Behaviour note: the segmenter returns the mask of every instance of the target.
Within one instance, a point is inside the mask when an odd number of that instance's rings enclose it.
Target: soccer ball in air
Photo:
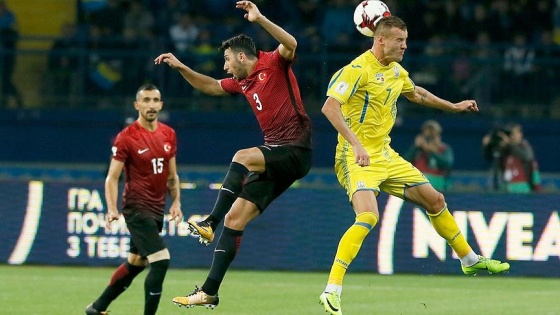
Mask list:
[[[374,37],[374,29],[377,23],[383,18],[391,15],[390,10],[384,2],[376,0],[369,0],[363,1],[355,8],[353,19],[357,29],[360,33],[366,36],[370,37]]]

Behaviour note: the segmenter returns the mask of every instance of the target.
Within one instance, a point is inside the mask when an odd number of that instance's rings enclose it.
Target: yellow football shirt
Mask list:
[[[408,73],[398,62],[393,62],[386,66],[382,65],[369,49],[333,75],[328,87],[327,94],[340,102],[343,116],[347,124],[357,136],[361,143],[370,155],[371,162],[377,161],[381,159],[389,159],[394,152],[389,145],[391,140],[389,134],[395,122],[397,111],[397,99],[402,92],[410,92],[414,90],[414,84],[410,78]],[[354,154],[349,143],[339,134],[336,154],[336,158],[354,159]]]

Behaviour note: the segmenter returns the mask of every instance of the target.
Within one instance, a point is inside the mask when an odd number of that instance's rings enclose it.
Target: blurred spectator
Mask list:
[[[472,63],[473,59],[471,55],[463,50],[461,50],[457,52],[456,51],[454,59],[451,66],[451,81],[453,85],[451,89],[453,91],[462,91],[463,88],[468,82],[472,76]],[[462,98],[467,98],[467,95],[461,95]],[[448,96],[452,98],[452,95]]]
[[[340,51],[347,50],[352,45],[351,38],[358,34],[353,23],[353,13],[356,5],[353,1],[349,3],[345,0],[330,0],[327,7],[324,9],[320,30],[321,36],[329,51]]]
[[[112,102],[112,98],[117,92],[117,85],[121,82],[123,75],[123,61],[117,50],[120,44],[110,36],[104,34],[101,28],[96,25],[90,25],[89,29],[88,48],[88,72],[86,84],[86,92],[88,96],[89,105],[100,107],[110,107]]]
[[[169,32],[170,38],[174,47],[173,52],[180,58],[186,54],[188,49],[196,40],[198,36],[200,31],[199,27],[195,24],[194,19],[189,13],[184,13],[180,15],[179,20],[175,24],[170,27]]]
[[[96,11],[91,12],[89,19],[89,23],[99,28],[104,36],[114,37],[118,37],[121,35],[124,28],[124,21],[125,11],[122,6],[123,2],[120,0],[107,0],[106,6]]]
[[[79,41],[77,37],[78,32],[75,24],[67,23],[62,26],[60,36],[54,42],[48,56],[48,71],[46,75],[45,89],[47,94],[46,103],[50,105],[60,105],[63,107],[70,105],[72,101],[71,95],[75,94],[78,82],[76,69],[78,65]]]
[[[441,11],[439,10],[436,2],[426,1],[416,1],[409,7],[409,11],[407,12],[408,18],[405,18],[405,22],[407,23],[409,31],[409,37],[414,41],[426,41],[434,35],[438,35],[438,33],[441,29],[439,26],[442,21],[440,17],[442,16]]]
[[[0,69],[1,73],[0,88],[0,107],[12,107],[11,102],[15,103],[15,107],[23,107],[23,101],[21,96],[13,82],[13,76],[16,60],[16,54],[15,50],[18,39],[18,29],[16,16],[12,12],[7,6],[4,0],[0,0]]]
[[[200,30],[198,38],[193,44],[191,51],[193,56],[193,62],[196,66],[192,67],[196,71],[203,72],[214,77],[219,76],[223,74],[223,70],[220,66],[223,61],[223,54],[216,48],[221,44],[214,42],[211,30],[204,28]]]
[[[539,77],[539,82],[546,82],[538,87],[540,98],[545,104],[549,104],[560,95],[558,88],[560,85],[560,75],[558,67],[560,64],[560,46],[554,44],[552,34],[549,30],[541,33],[537,47],[536,45],[535,64],[535,73],[538,73]]]
[[[155,15],[155,31],[156,35],[169,39],[169,31],[172,25],[178,22],[180,15],[185,12],[188,12],[189,7],[189,3],[181,0],[167,0],[165,6],[159,9]]]
[[[416,69],[413,80],[448,98],[462,98],[465,94],[472,95],[487,109],[492,108],[491,114],[545,115],[552,111],[550,104],[560,94],[557,90],[560,66],[558,53],[560,49],[554,41],[560,44],[560,0],[479,0],[475,1],[455,0],[411,1],[385,0],[393,14],[403,17],[409,26],[409,38],[405,63]],[[138,71],[123,72],[122,61],[128,53],[137,56],[149,56],[155,51],[171,51],[191,57],[195,54],[205,59],[210,48],[220,46],[214,40],[216,33],[229,37],[243,32],[258,40],[263,50],[273,48],[274,41],[259,29],[251,28],[247,30],[232,2],[228,4],[221,0],[79,0],[78,5],[78,26],[81,31],[93,26],[105,42],[93,45],[93,54],[78,49],[79,58],[90,56],[93,63],[79,61],[75,69],[82,74],[103,74],[104,80],[78,80],[81,91],[76,95],[94,91],[94,95],[114,95],[116,91],[108,85],[122,86],[131,78],[158,82],[172,101],[187,97],[192,91],[173,86],[167,70],[157,70],[148,62]],[[350,51],[368,49],[371,45],[371,39],[363,36],[356,31],[352,22],[352,14],[357,3],[343,0],[295,0],[277,1],[255,0],[261,7],[268,8],[274,20],[285,21],[286,29],[298,37],[298,61],[293,70],[302,77],[302,92],[312,108],[322,96],[327,74],[345,64]],[[9,54],[10,37],[2,35],[2,51],[0,65],[2,70],[1,97],[8,97],[10,106],[15,107],[21,100],[10,78],[15,63],[4,60],[14,57]],[[52,50],[49,59],[49,73],[44,75],[45,79],[60,75],[53,83],[64,88],[54,93],[66,93],[64,82],[69,81],[63,65],[67,60],[54,61],[57,48]],[[212,65],[209,57],[203,65],[221,72],[222,60]],[[142,42],[142,49],[132,50],[138,43],[132,43],[149,36],[150,42]],[[513,34],[522,37],[523,44],[513,44]],[[547,111],[528,111],[529,106],[534,104]],[[210,32],[210,42],[204,42],[208,36],[203,30]],[[45,104],[52,95],[44,95]],[[104,62],[97,69],[97,64],[102,58]],[[2,25],[9,21],[4,15]],[[528,106],[518,106],[519,100]],[[542,80],[548,83],[537,87]],[[81,32],[76,37],[85,39]],[[92,72],[88,65],[98,70]],[[53,93],[46,88],[43,93]],[[42,86],[51,86],[46,81]]]
[[[152,47],[150,44],[150,38],[140,36],[134,28],[125,28],[122,42],[118,45],[119,53],[118,60],[120,60],[116,66],[121,68],[122,79],[120,81],[118,85],[118,91],[120,95],[125,95],[131,85],[134,86],[139,86],[146,81],[145,79],[147,66],[153,64],[149,62],[150,56],[149,54]]]
[[[553,38],[554,42],[556,45],[560,45],[560,0],[556,0],[556,4],[554,9],[552,13],[552,21],[553,27],[552,25],[553,31]]]
[[[129,31],[133,31],[138,37],[147,39],[152,37],[155,26],[155,18],[151,12],[145,8],[142,0],[132,0],[128,9],[124,16],[124,29]]]
[[[490,32],[491,38],[494,42],[504,42],[508,39],[513,27],[514,22],[513,17],[510,6],[512,6],[508,0],[495,0],[491,2],[489,14],[489,20],[494,22],[494,26],[486,31]]]
[[[300,51],[315,51],[320,48],[320,44],[316,44],[320,41],[320,37],[318,28],[323,8],[320,4],[320,0],[302,0],[296,2],[299,14],[298,19],[297,19],[299,23],[297,32],[301,35],[295,38],[304,38],[309,39],[299,43],[298,41],[298,49],[303,49]],[[299,48],[300,45],[303,48]]]
[[[508,90],[512,92],[510,95],[515,101],[524,100],[533,95],[527,95],[528,91],[526,87],[531,85],[532,81],[532,76],[534,69],[535,49],[527,43],[527,36],[522,33],[516,33],[513,37],[513,45],[507,48],[504,55],[504,76],[503,82],[509,82]]]
[[[496,191],[502,190],[504,185],[502,175],[501,177],[502,172],[500,164],[501,156],[501,137],[498,135],[505,132],[503,126],[497,123],[487,134],[483,136],[482,141],[482,153],[483,157],[486,161],[490,162],[489,188]]]
[[[446,191],[449,187],[449,176],[454,163],[454,156],[452,148],[441,140],[442,130],[441,126],[436,120],[426,120],[421,127],[421,133],[416,136],[414,143],[410,148],[402,157],[409,161],[424,174],[434,188],[439,191]]]
[[[532,13],[527,16],[527,18],[529,29],[533,31],[534,35],[538,37],[540,33],[550,31],[553,27],[553,14],[550,13],[554,11],[554,5],[553,1],[547,0],[538,0],[536,4],[531,1],[527,1],[524,5],[534,7],[535,10],[528,10]]]
[[[191,59],[192,49],[200,33],[200,28],[195,22],[193,16],[187,12],[183,12],[179,17],[177,22],[171,26],[168,32],[171,46],[169,50],[175,53],[178,58],[187,59]],[[165,69],[167,80],[167,85],[163,85],[168,96],[168,101],[172,101],[176,97],[189,97],[193,92],[189,85],[185,85],[182,77],[177,75],[168,69]]]
[[[494,32],[499,29],[498,20],[491,18],[487,8],[488,7],[480,3],[478,4],[473,4],[472,11],[472,16],[470,20],[466,24],[463,20],[464,26],[460,27],[463,38],[470,41],[475,41],[479,33],[486,32]],[[462,22],[459,19],[458,22]],[[447,25],[450,27],[452,25]],[[496,32],[495,34],[499,36]]]
[[[441,30],[437,33],[444,34],[446,38],[455,39],[459,37],[464,37],[465,32],[471,29],[474,26],[470,23],[466,23],[464,16],[465,7],[464,9],[465,2],[459,1],[445,1],[442,5],[442,14],[443,18],[440,24],[440,28]]]
[[[491,157],[495,163],[493,163],[494,187],[496,190],[505,191],[512,193],[527,193],[540,190],[540,173],[538,168],[538,164],[531,145],[524,137],[522,126],[517,123],[510,123],[501,128],[498,128],[493,130],[483,138],[483,144],[486,154],[486,158]]]
[[[477,36],[475,44],[475,49],[474,56],[471,56],[472,64],[472,73],[461,88],[461,93],[464,95],[471,95],[480,104],[484,104],[485,106],[491,106],[497,84],[497,79],[494,73],[499,73],[499,67],[494,66],[499,57],[496,52],[491,46],[491,41],[489,33],[485,32],[481,32]]]
[[[438,60],[446,54],[445,43],[443,37],[439,35],[433,35],[428,41],[424,47],[423,54],[425,57],[418,70],[411,76],[415,83],[430,90],[439,95],[442,95],[440,88],[439,90],[440,85],[438,81],[443,74],[442,72],[447,72]]]

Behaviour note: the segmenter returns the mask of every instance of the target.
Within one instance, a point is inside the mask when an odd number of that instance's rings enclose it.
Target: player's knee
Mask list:
[[[225,215],[224,220],[224,225],[229,227],[232,228],[238,225],[239,220],[239,216],[234,212],[230,211]]]
[[[170,259],[162,259],[164,260],[155,261],[151,263],[150,264],[150,268],[158,268],[162,270],[167,270],[169,266],[170,262]]]
[[[134,254],[130,253],[128,257],[127,262],[131,265],[141,267],[145,266],[147,263],[147,259],[137,254]]]
[[[224,225],[232,229],[237,230],[243,230],[247,223],[245,219],[239,213],[231,211],[226,214],[224,222]]]
[[[236,162],[246,166],[250,161],[251,159],[251,149],[242,149],[238,151],[237,151],[233,157],[232,160],[232,162]]]
[[[371,212],[365,212],[358,214],[356,217],[356,223],[359,223],[363,225],[369,229],[370,231],[374,228],[378,221],[378,217],[375,213]]]
[[[253,147],[254,148],[243,149],[236,152],[232,160],[234,162],[241,164],[250,170],[254,172],[262,173],[265,169],[265,161],[263,153],[261,152],[259,148]]]
[[[244,230],[247,224],[259,214],[258,208],[253,203],[243,199],[238,198],[230,210],[225,216],[224,225],[234,230]]]
[[[167,248],[166,248],[154,253],[147,256],[147,258],[150,264],[152,264],[155,262],[165,260],[169,260],[170,258],[170,254]]]
[[[436,214],[442,211],[446,206],[445,198],[443,194],[439,192],[437,192],[433,199],[430,203],[430,207],[426,207],[427,212],[432,214]]]

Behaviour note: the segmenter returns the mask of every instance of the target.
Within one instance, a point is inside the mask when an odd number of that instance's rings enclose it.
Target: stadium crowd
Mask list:
[[[535,105],[551,113],[560,103],[554,87],[560,84],[560,0],[481,0],[475,1],[449,0],[385,0],[392,13],[403,18],[409,25],[408,53],[404,63],[415,72],[414,81],[445,97],[452,98],[472,97],[496,110],[508,104],[519,110],[525,105]],[[65,26],[50,52],[48,74],[50,87],[44,90],[53,95],[44,99],[58,104],[61,100],[82,106],[98,107],[113,106],[112,97],[127,95],[127,88],[148,81],[158,84],[169,101],[181,103],[181,99],[198,94],[182,82],[182,78],[168,70],[157,69],[148,61],[160,53],[169,51],[195,65],[195,69],[217,77],[223,76],[223,57],[218,50],[220,40],[243,32],[257,40],[263,49],[271,49],[275,43],[259,28],[247,28],[236,9],[220,0],[107,0],[104,6],[98,1],[79,1],[77,24]],[[369,47],[372,40],[357,33],[352,22],[352,15],[357,1],[335,0],[294,0],[272,1],[256,0],[259,7],[298,39],[298,63],[294,69],[301,79],[303,92],[311,111],[318,110],[325,91],[328,74],[349,61],[350,56]],[[207,102],[201,95],[199,101],[190,105],[192,109],[205,110],[246,108],[242,101],[232,106],[230,100],[226,106],[218,101]]]

